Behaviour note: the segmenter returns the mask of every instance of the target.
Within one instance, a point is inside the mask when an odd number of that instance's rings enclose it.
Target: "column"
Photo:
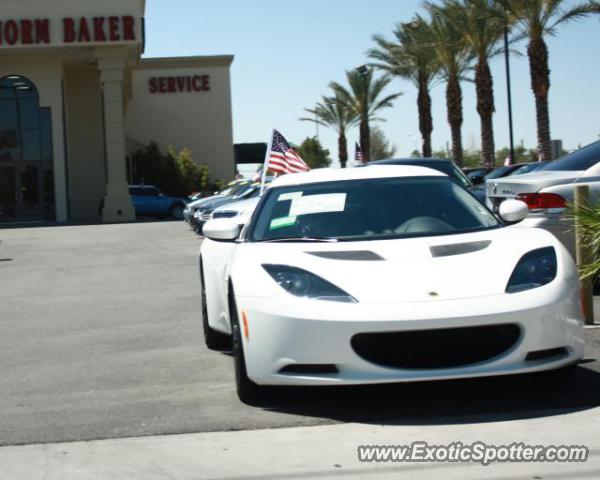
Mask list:
[[[112,222],[131,221],[135,219],[135,213],[129,193],[126,174],[126,160],[125,147],[123,89],[126,61],[126,50],[119,48],[96,48],[96,55],[103,95],[105,147],[107,174],[106,194],[101,218],[105,222]]]

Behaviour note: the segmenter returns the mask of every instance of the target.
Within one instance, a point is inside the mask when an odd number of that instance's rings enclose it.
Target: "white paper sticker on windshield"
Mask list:
[[[308,215],[309,214],[335,212],[340,212],[344,211],[346,200],[346,193],[336,193],[332,194],[325,194],[305,196],[293,199],[291,205],[289,213],[290,216]]]
[[[297,198],[302,197],[303,193],[302,191],[298,191],[296,192],[292,192],[284,193],[279,196],[277,201],[280,201],[293,200]]]

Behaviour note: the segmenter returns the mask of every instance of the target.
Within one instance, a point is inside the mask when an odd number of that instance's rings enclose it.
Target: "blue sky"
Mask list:
[[[271,128],[276,127],[293,143],[315,134],[315,124],[299,121],[305,107],[310,107],[325,94],[331,81],[345,82],[345,71],[367,62],[365,51],[372,46],[372,35],[378,33],[390,36],[395,23],[409,20],[420,8],[421,2],[414,0],[299,0],[220,0],[216,2],[193,0],[148,0],[146,14],[147,45],[145,57],[233,54],[232,83],[234,142],[265,141]],[[562,139],[567,150],[600,139],[600,15],[561,26],[557,36],[548,38],[551,74],[550,107],[552,137]],[[395,79],[389,90],[405,93],[383,116],[387,121],[380,124],[389,139],[396,145],[398,157],[408,155],[414,148],[414,138],[419,136],[416,103],[417,92],[410,83]],[[517,47],[524,55],[520,58],[513,57],[511,61],[515,142],[533,148],[537,142],[534,106],[524,42]],[[495,135],[497,149],[508,144],[504,59],[498,58],[492,62],[496,98]],[[472,84],[464,83],[464,109],[463,141],[466,148],[479,147],[479,118],[475,109],[475,93]],[[447,125],[443,84],[432,90],[434,126],[433,149],[444,148],[451,136]],[[335,132],[320,128],[320,139],[336,159],[337,145]],[[350,145],[359,137],[356,129],[349,133]]]

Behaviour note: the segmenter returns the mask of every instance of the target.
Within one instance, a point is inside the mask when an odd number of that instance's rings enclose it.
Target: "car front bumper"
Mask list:
[[[506,294],[481,298],[408,303],[352,304],[313,300],[296,299],[288,295],[267,299],[248,297],[236,297],[240,320],[246,317],[248,335],[242,338],[248,376],[257,383],[264,385],[339,385],[418,381],[525,373],[553,369],[575,363],[583,357],[584,337],[577,288],[552,284],[537,289],[510,295]],[[355,351],[351,343],[354,335],[375,332],[404,332],[494,325],[513,324],[520,328],[520,336],[508,349],[490,359],[459,366],[428,368],[400,368],[380,365],[365,359]],[[529,353],[562,348],[562,355],[532,360],[525,360]],[[302,368],[306,365],[334,365],[338,372],[322,373],[309,373]],[[292,372],[280,371],[291,364],[301,368]]]

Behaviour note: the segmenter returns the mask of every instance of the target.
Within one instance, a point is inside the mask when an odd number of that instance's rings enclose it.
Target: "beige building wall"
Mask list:
[[[63,70],[62,59],[58,56],[50,57],[46,56],[22,55],[15,52],[8,55],[3,55],[0,64],[0,78],[10,75],[19,75],[28,78],[38,89],[40,107],[50,107],[52,122],[52,134],[54,165],[53,170],[54,177],[56,221],[67,221],[67,187],[63,121],[63,99],[62,84]]]
[[[153,141],[158,143],[164,153],[169,145],[179,150],[186,147],[191,149],[195,163],[208,165],[211,178],[229,180],[235,176],[231,104],[230,65],[233,60],[233,56],[215,56],[213,57],[198,57],[143,59],[139,68],[133,70],[132,83],[133,99],[127,104],[125,124],[126,134],[132,143],[146,145]],[[209,76],[209,90],[204,90],[200,81],[195,82],[200,91],[188,91],[187,78]],[[160,78],[179,77],[169,88],[168,80],[164,80],[161,94]]]
[[[74,66],[65,69],[64,83],[68,157],[69,200],[70,206],[70,220],[78,222],[83,221],[100,221],[99,205],[106,192],[106,179],[104,151],[102,105],[99,75],[98,67],[93,66]]]

